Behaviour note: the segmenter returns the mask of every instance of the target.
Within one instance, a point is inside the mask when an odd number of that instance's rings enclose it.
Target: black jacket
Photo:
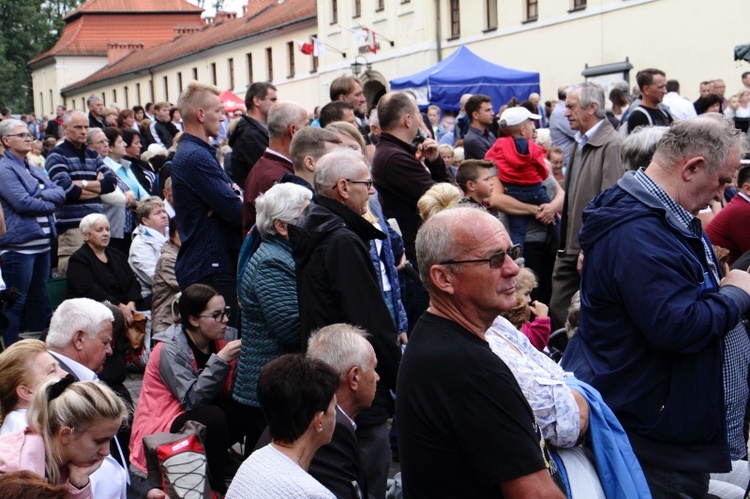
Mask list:
[[[359,326],[367,331],[378,360],[377,370],[380,380],[373,407],[363,412],[358,419],[358,424],[370,425],[382,423],[392,414],[393,404],[387,389],[394,390],[401,354],[397,341],[397,332],[379,286],[378,278],[369,253],[369,241],[388,237],[344,204],[318,195],[316,202],[305,209],[295,225],[289,225],[289,235],[296,267],[298,297],[303,350],[311,333],[318,328],[337,323],[346,323]]]
[[[86,297],[98,301],[109,301],[115,305],[131,301],[136,302],[141,299],[140,285],[128,263],[127,258],[124,254],[112,248],[106,248],[105,253],[108,260],[107,264],[100,261],[88,244],[84,243],[69,259],[68,282],[68,298]]]
[[[171,146],[174,138],[180,130],[170,121],[168,122],[162,122],[158,120],[155,120],[150,127],[154,142],[162,145],[167,149]]]
[[[98,128],[103,129],[107,126],[104,120],[101,116],[97,119],[91,112],[88,115],[89,123],[89,127],[92,128]]]
[[[240,120],[234,131],[229,138],[228,144],[232,149],[232,178],[237,185],[241,186],[245,186],[245,181],[250,171],[253,166],[263,154],[269,143],[269,138],[267,129],[258,121],[244,115]]]

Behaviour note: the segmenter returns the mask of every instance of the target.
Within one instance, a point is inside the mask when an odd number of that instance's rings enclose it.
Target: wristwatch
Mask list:
[[[86,180],[82,180],[82,185],[83,189],[86,189],[88,185],[88,181]]]

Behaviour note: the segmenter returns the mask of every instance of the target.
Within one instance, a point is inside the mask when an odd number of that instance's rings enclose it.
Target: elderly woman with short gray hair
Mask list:
[[[10,118],[0,123],[0,140],[5,150],[0,161],[0,201],[7,231],[0,238],[0,252],[3,268],[3,276],[8,288],[17,288],[20,294],[14,304],[6,309],[8,325],[3,332],[3,338],[6,348],[18,340],[21,313],[26,307],[27,325],[31,331],[40,331],[47,327],[51,316],[51,312],[45,287],[45,280],[49,276],[51,239],[56,237],[54,211],[66,201],[63,188],[53,183],[41,168],[29,164],[26,157],[32,146],[32,138],[24,122]]]
[[[263,241],[239,274],[239,299],[242,307],[241,311],[243,342],[233,394],[234,399],[246,414],[248,432],[246,446],[251,451],[266,425],[257,394],[257,385],[261,370],[266,363],[284,354],[300,351],[301,336],[294,260],[292,256],[292,248],[288,238],[288,225],[293,224],[311,200],[312,193],[309,189],[289,183],[275,185],[256,199],[257,218],[256,224]]]
[[[68,298],[89,298],[100,302],[107,301],[118,307],[122,311],[128,326],[132,325],[136,308],[135,304],[141,297],[141,288],[123,253],[109,246],[110,238],[110,225],[105,215],[94,213],[86,216],[82,219],[79,226],[85,242],[70,258],[68,274]]]

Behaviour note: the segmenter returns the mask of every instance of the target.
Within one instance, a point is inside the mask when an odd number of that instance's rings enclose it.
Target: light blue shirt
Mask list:
[[[134,193],[138,201],[140,201],[150,196],[150,195],[138,181],[130,167],[131,163],[127,160],[121,159],[113,168],[119,177],[123,179],[123,180]]]

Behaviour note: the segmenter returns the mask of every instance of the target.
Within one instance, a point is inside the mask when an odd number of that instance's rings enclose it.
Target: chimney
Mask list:
[[[245,17],[253,17],[268,6],[272,4],[277,3],[277,0],[248,0]]]
[[[196,32],[200,31],[203,28],[199,26],[174,26],[174,38]]]
[[[112,65],[119,61],[134,51],[143,49],[144,47],[143,42],[108,42],[107,47],[108,65]]]
[[[245,17],[247,16],[248,12],[248,5],[242,5],[242,16]]]

